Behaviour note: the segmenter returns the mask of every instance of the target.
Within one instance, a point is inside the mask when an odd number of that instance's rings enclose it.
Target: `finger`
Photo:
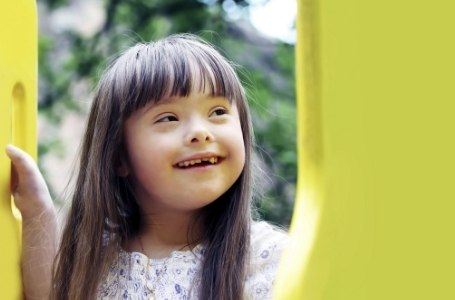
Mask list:
[[[35,172],[35,163],[32,157],[27,153],[19,148],[9,144],[6,148],[6,152],[9,157],[16,168],[16,171],[20,174],[31,174]]]

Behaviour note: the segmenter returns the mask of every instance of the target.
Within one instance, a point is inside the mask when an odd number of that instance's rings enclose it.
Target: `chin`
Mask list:
[[[202,196],[204,197],[199,198],[195,198],[189,199],[186,197],[184,197],[185,201],[185,209],[194,210],[196,210],[204,207],[210,204],[218,199],[220,195],[216,194],[216,196],[211,197],[207,197],[207,194],[206,194]]]

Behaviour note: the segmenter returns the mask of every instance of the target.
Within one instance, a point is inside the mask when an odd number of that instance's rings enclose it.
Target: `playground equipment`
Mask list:
[[[15,1],[2,1],[0,8],[0,149],[0,284],[0,290],[2,294],[1,299],[20,299],[22,294],[20,276],[20,215],[17,211],[15,214],[9,189],[10,183],[10,161],[5,153],[5,148],[8,143],[12,143],[26,150],[30,155],[36,159],[37,153],[36,141],[37,105],[37,18],[35,1],[27,0],[17,0]]]
[[[298,36],[296,49],[298,98],[298,170],[297,197],[291,228],[291,244],[284,254],[274,293],[274,299],[455,299],[453,284],[455,273],[454,213],[455,209],[455,150],[454,133],[455,91],[453,82],[455,75],[455,43],[452,37],[455,23],[453,2],[438,0],[431,2],[383,0],[379,2],[298,0]],[[15,143],[36,158],[36,111],[37,45],[36,6],[33,0],[3,1],[0,7],[0,256],[0,289],[3,299],[17,299],[21,297],[19,254],[20,250],[20,222],[13,216],[9,191],[10,163],[3,151],[7,143]]]
[[[455,203],[455,133],[455,79],[454,2],[437,0],[430,3],[421,1],[339,1],[299,0],[298,35],[296,51],[298,98],[298,176],[296,201],[291,228],[291,245],[283,257],[275,291],[275,299],[369,299],[455,299],[453,284],[455,273],[454,213]]]

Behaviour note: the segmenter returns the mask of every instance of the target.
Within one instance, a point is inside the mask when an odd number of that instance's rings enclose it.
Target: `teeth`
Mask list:
[[[213,164],[217,163],[218,159],[217,157],[213,157],[209,158],[204,158],[192,160],[187,161],[178,163],[178,166],[181,167],[188,167],[189,165],[193,165],[197,163],[201,163],[203,161],[207,161]]]

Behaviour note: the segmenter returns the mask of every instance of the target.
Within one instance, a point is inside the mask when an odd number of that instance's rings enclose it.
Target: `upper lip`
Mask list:
[[[206,158],[217,157],[222,158],[221,156],[213,152],[200,152],[180,160],[176,163],[173,165],[177,165],[182,162],[199,159],[202,158]]]

